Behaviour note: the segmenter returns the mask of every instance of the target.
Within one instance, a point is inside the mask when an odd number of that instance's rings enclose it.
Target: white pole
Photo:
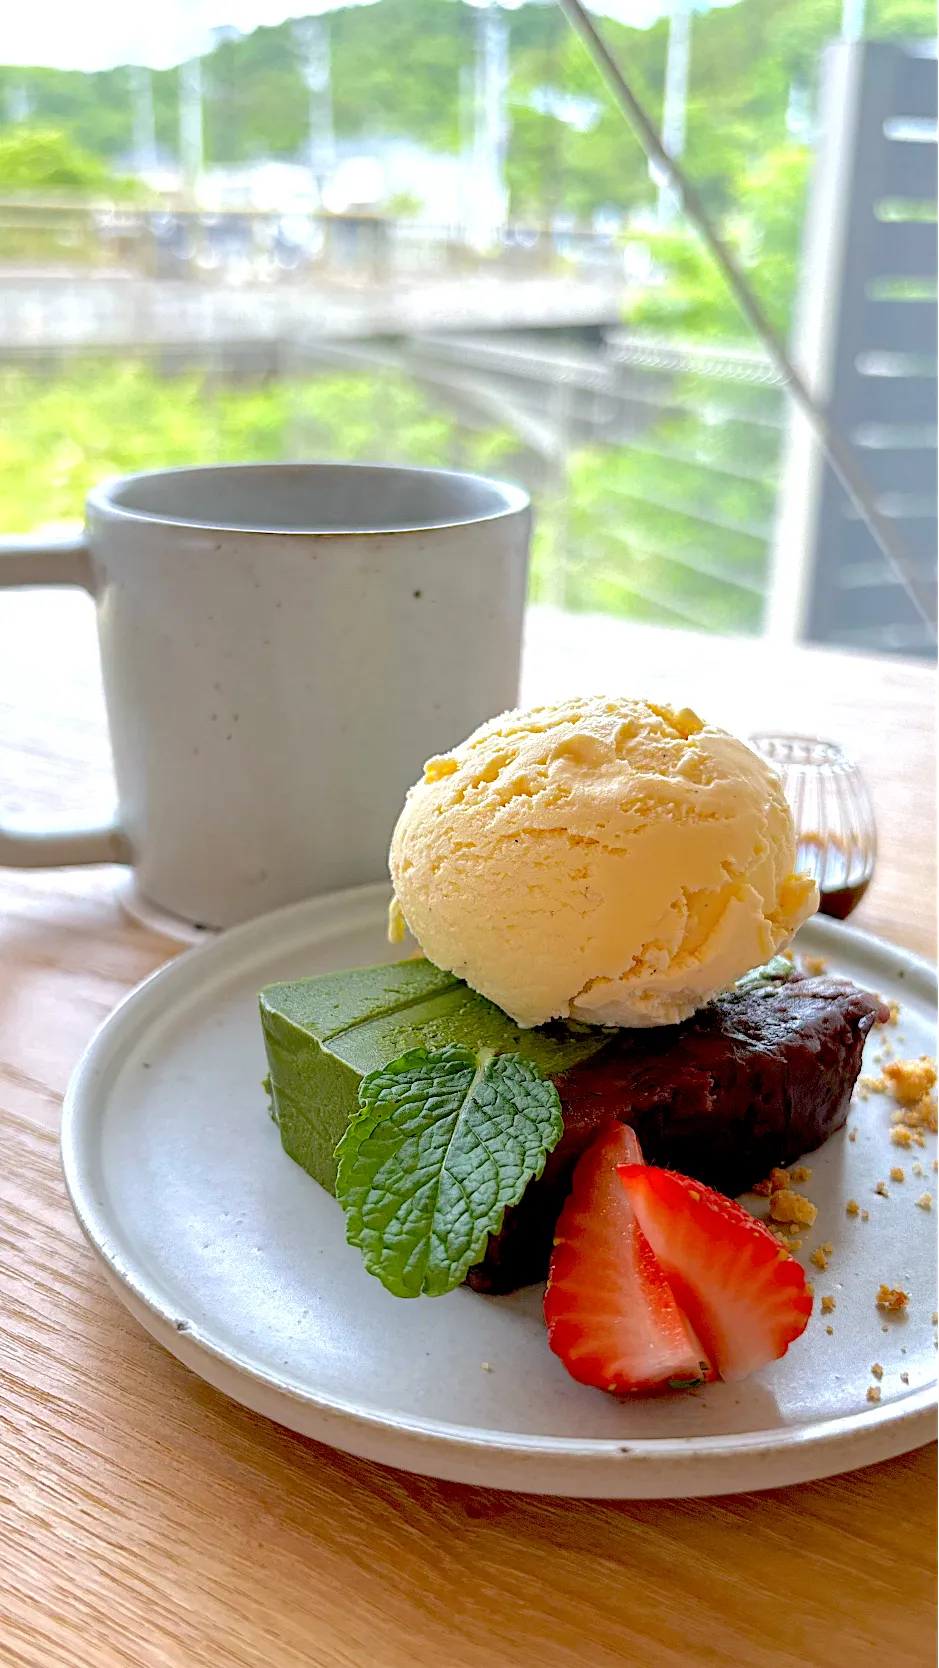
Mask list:
[[[851,41],[862,39],[864,35],[865,21],[866,0],[843,0],[842,21],[841,33],[844,39]]]
[[[332,99],[330,26],[326,16],[315,15],[296,20],[293,25],[295,37],[303,55],[302,73],[308,90],[308,158],[317,204],[321,204],[323,190],[335,168],[335,137]]]
[[[134,164],[139,174],[155,168],[156,157],[155,121],[151,69],[145,65],[132,65],[129,69],[133,107],[133,138]]]
[[[663,108],[662,143],[672,158],[681,158],[685,149],[687,101],[690,63],[692,17],[691,0],[673,0],[669,29]],[[681,201],[660,174],[653,174],[658,180],[658,221],[663,225],[670,223],[680,211]]]
[[[483,252],[489,249],[504,224],[506,211],[505,164],[507,129],[508,45],[508,26],[499,6],[491,1],[478,10],[473,155],[475,211],[473,243]]]
[[[195,57],[179,65],[179,145],[181,169],[187,194],[197,199],[200,178],[204,167],[203,128],[203,94],[201,60]]]

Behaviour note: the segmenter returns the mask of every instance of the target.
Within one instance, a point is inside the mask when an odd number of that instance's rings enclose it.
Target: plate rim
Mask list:
[[[808,1480],[903,1453],[933,1439],[937,1394],[936,1381],[884,1406],[767,1432],[680,1437],[596,1438],[528,1435],[383,1412],[297,1383],[291,1376],[251,1360],[172,1314],[157,1288],[109,1226],[106,1206],[97,1199],[82,1156],[107,1102],[107,1074],[120,1066],[136,1040],[192,987],[205,987],[215,967],[222,983],[236,974],[239,964],[281,936],[284,949],[310,938],[317,925],[328,931],[333,917],[346,929],[375,921],[375,906],[391,897],[388,883],[378,882],[319,895],[259,916],[173,958],[128,992],[99,1026],[70,1077],[62,1108],[60,1154],[67,1195],[80,1227],[114,1291],[142,1326],[181,1362],[236,1401],[334,1447],[430,1475],[542,1493],[626,1497],[725,1493]],[[806,926],[833,946],[847,942],[867,954],[895,956],[936,998],[936,968],[924,958],[855,927],[816,915]],[[735,1460],[761,1464],[766,1474],[744,1481],[718,1475]],[[654,1464],[665,1472],[652,1489],[626,1475]],[[526,1470],[539,1462],[546,1474],[529,1477]]]

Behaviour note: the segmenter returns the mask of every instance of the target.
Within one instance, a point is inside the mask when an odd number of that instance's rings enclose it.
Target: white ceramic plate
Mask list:
[[[574,1383],[547,1348],[537,1287],[500,1299],[459,1290],[442,1299],[397,1300],[364,1271],[358,1252],[346,1244],[341,1208],[283,1153],[261,1084],[266,1068],[255,996],[266,983],[392,958],[385,939],[387,890],[371,886],[311,901],[251,923],[181,957],[132,993],[106,1022],[76,1070],[63,1108],[62,1151],[67,1186],[79,1221],[119,1296],[148,1331],[199,1375],[237,1400],[301,1432],[359,1455],[444,1478],[543,1493],[639,1498],[726,1492],[798,1482],[893,1456],[931,1439],[935,1401],[935,1216],[914,1203],[924,1190],[939,1194],[933,1163],[936,1139],[903,1153],[889,1142],[889,1104],[874,1094],[851,1115],[854,1143],[842,1132],[809,1160],[818,1220],[800,1252],[821,1294],[834,1295],[837,1309],[823,1318],[818,1304],[806,1334],[783,1360],[741,1385],[717,1385],[676,1397],[624,1403]],[[902,1004],[900,1026],[875,1031],[868,1058],[889,1038],[899,1056],[933,1053],[936,980],[932,969],[901,951],[822,919],[803,929],[798,947]],[[881,1281],[910,1292],[907,1314],[887,1320],[874,1305]],[[809,1266],[810,1251],[827,1240],[835,1247],[825,1274]],[[899,1162],[907,1175],[882,1198],[873,1188]],[[883,1364],[879,1406],[866,1400],[874,1362]],[[845,1216],[849,1196],[869,1210],[869,1222]]]

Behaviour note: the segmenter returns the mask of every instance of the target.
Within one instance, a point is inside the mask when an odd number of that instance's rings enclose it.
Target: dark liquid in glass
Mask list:
[[[800,838],[797,856],[797,869],[816,875],[820,890],[820,912],[844,920],[857,907],[866,892],[873,874],[873,865],[870,859],[856,852],[848,855],[838,842],[811,835],[804,835]]]

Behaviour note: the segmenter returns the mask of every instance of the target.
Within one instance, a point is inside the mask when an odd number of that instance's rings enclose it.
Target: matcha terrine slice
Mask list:
[[[335,1192],[336,1170],[335,1147],[358,1108],[358,1088],[364,1076],[415,1048],[438,1049],[458,1043],[474,1052],[517,1053],[532,1061],[544,1077],[556,1078],[603,1047],[609,1034],[586,1026],[551,1025],[534,1030],[520,1030],[506,1014],[454,977],[421,958],[393,964],[333,973],[268,987],[260,995],[260,1010],[269,1064],[271,1107],[285,1150],[328,1191]]]
[[[577,1159],[612,1116],[635,1127],[647,1161],[669,1166],[733,1196],[817,1146],[844,1123],[867,1031],[885,1012],[879,999],[839,978],[751,977],[682,1024],[632,1032],[558,1024],[522,1031],[498,1008],[425,960],[412,960],[269,986],[259,1003],[270,1071],[271,1108],[286,1152],[326,1189],[336,1193],[336,1146],[359,1108],[358,1089],[364,1076],[420,1047],[433,1051],[458,1043],[474,1052],[519,1053],[558,1087],[565,1132],[518,1204],[507,1209],[500,1232],[490,1235],[484,1257],[466,1277],[477,1291],[506,1292],[545,1277],[555,1226]]]

